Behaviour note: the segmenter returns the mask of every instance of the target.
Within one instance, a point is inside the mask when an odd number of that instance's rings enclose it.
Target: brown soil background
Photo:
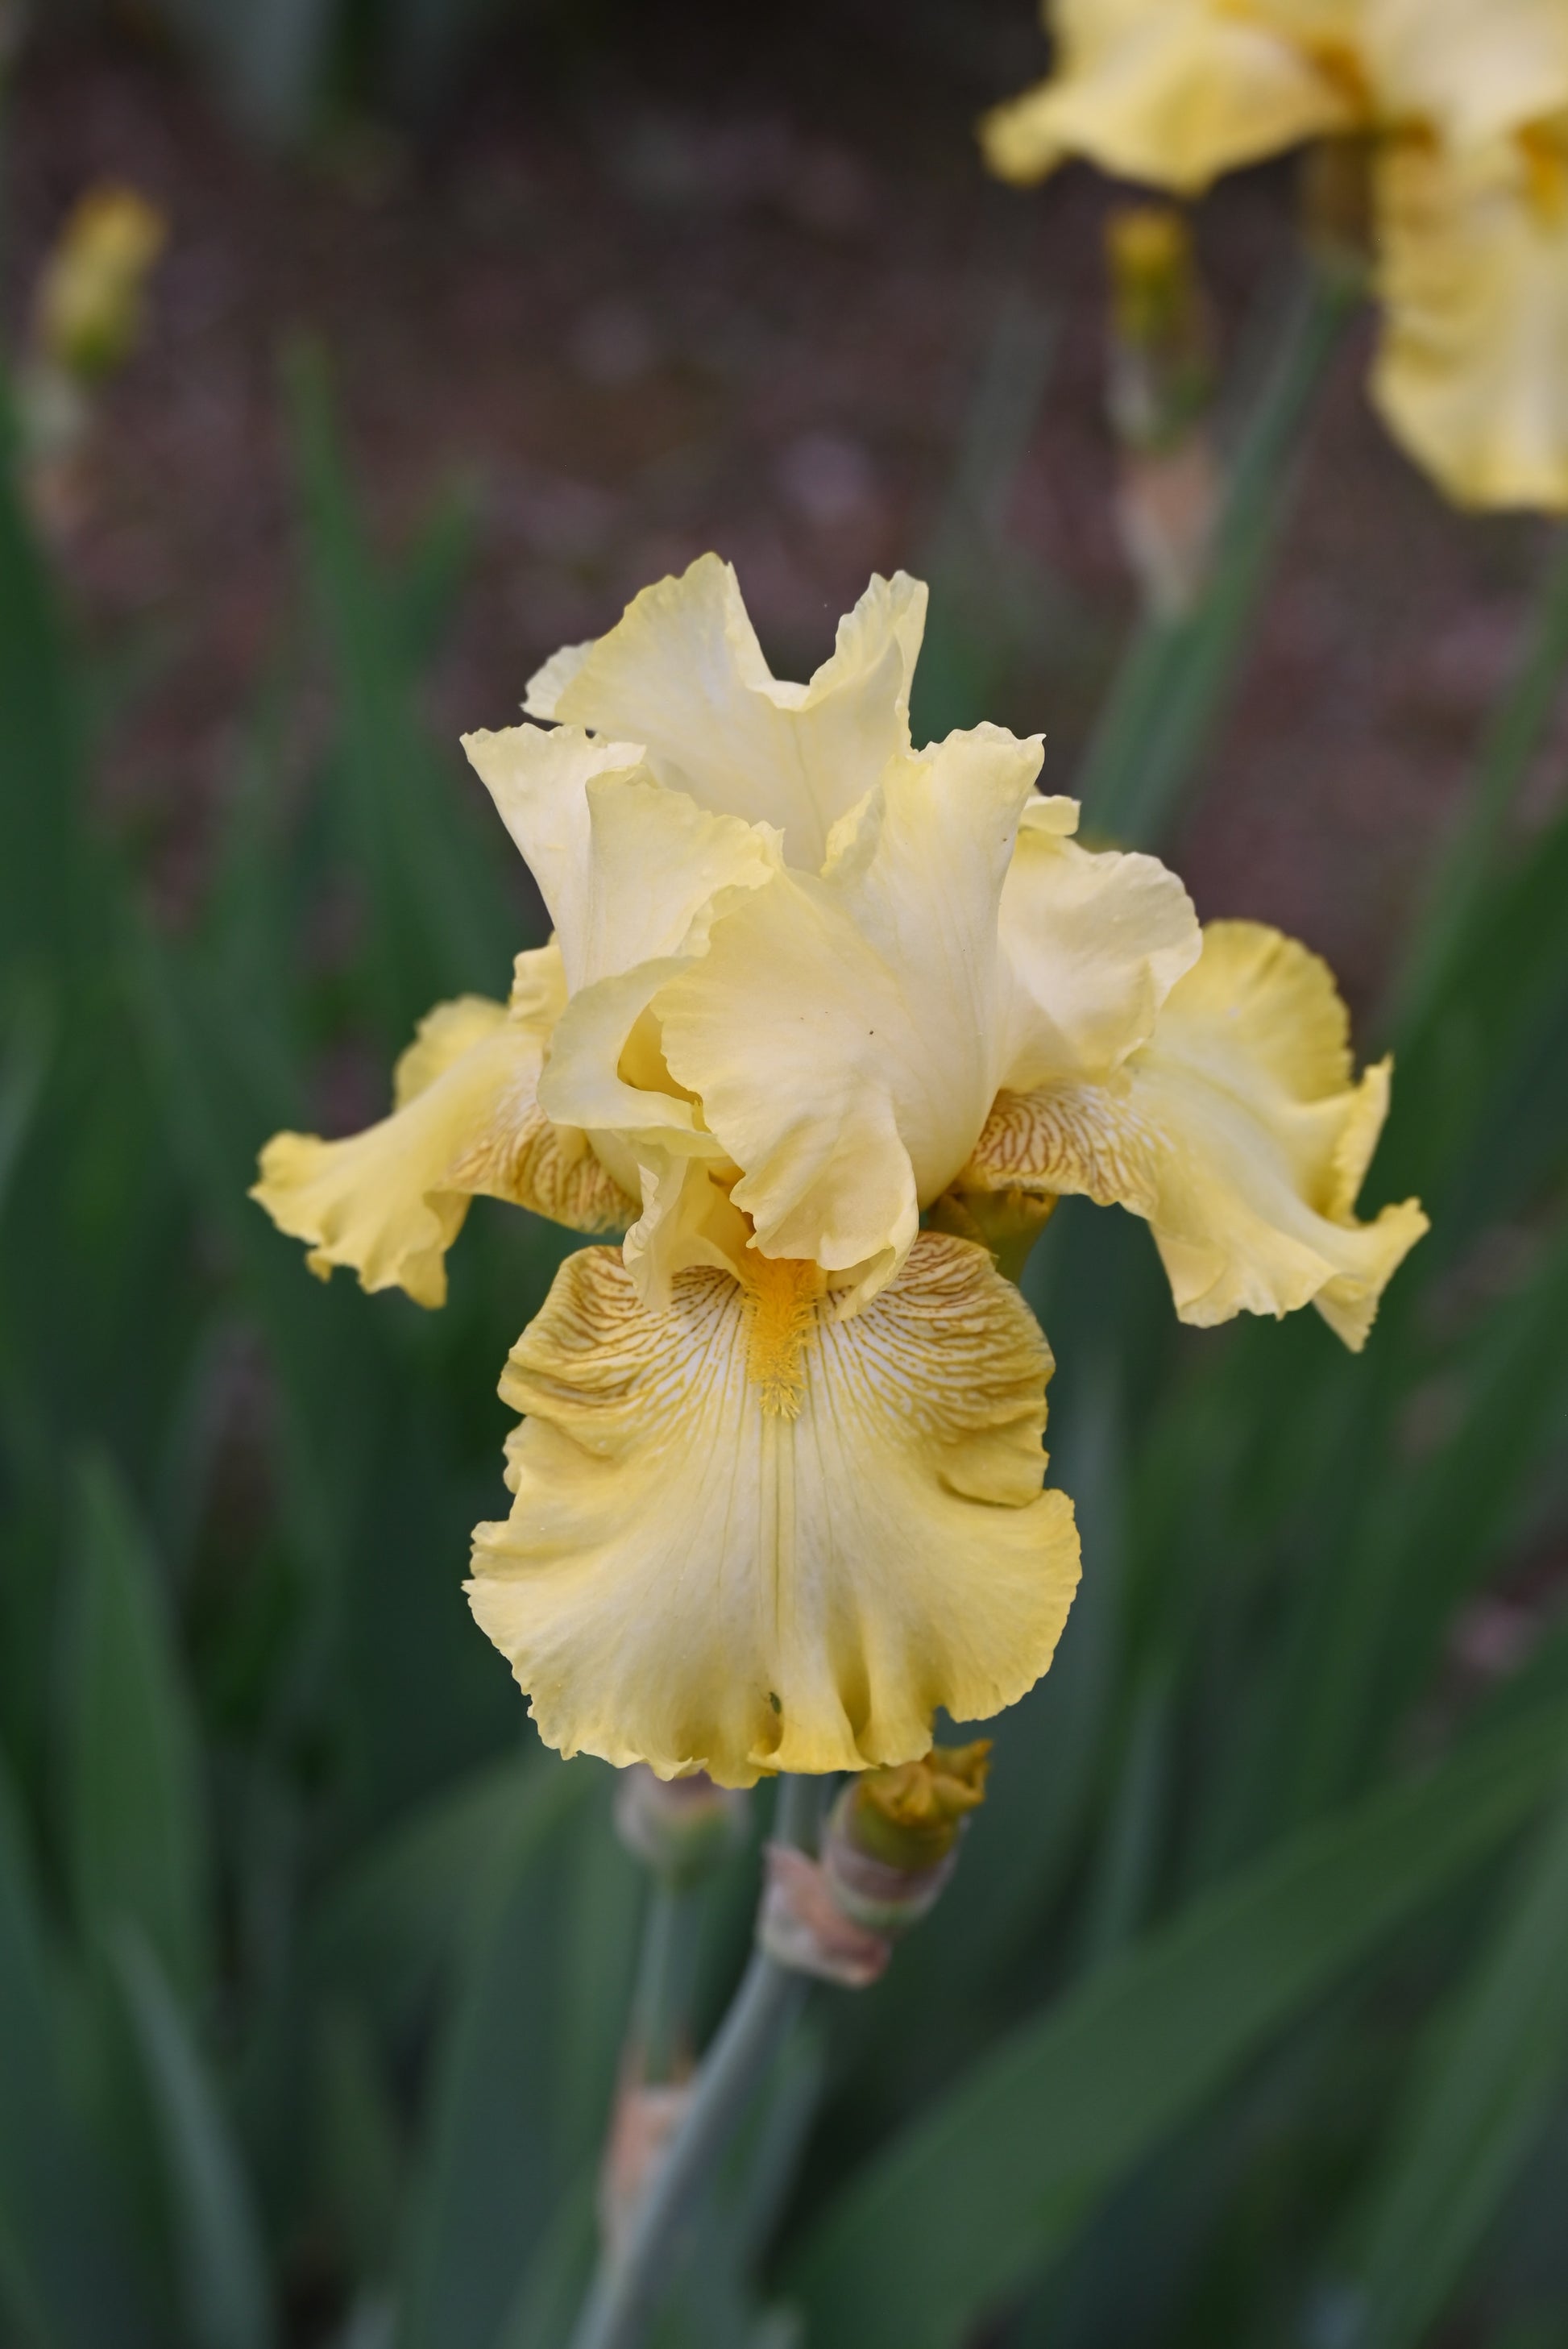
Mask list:
[[[1005,305],[1024,299],[1052,322],[1056,357],[1006,524],[1048,614],[990,714],[1047,736],[1047,787],[1063,788],[1133,601],[1111,524],[1112,452],[1103,418],[1101,213],[1115,191],[1084,171],[1024,196],[986,182],[971,136],[978,109],[1038,71],[1046,53],[1027,0],[926,8],[892,0],[752,12],[655,1],[599,15],[592,40],[520,31],[490,44],[435,122],[417,133],[361,121],[286,160],[245,143],[176,63],[122,36],[36,40],[18,67],[10,113],[8,307],[19,329],[41,253],[82,187],[108,175],[145,189],[172,224],[142,350],[107,396],[62,559],[87,630],[129,679],[103,757],[106,805],[141,836],[176,905],[199,885],[211,810],[298,581],[277,359],[289,336],[308,329],[330,352],[359,487],[387,544],[404,540],[444,483],[464,478],[479,501],[479,558],[430,690],[438,731],[510,721],[531,668],[559,643],[602,630],[636,588],[711,545],[732,559],[776,668],[806,674],[872,568],[918,567],[938,521],[978,369]],[[1325,952],[1366,1004],[1462,783],[1487,705],[1514,660],[1545,548],[1539,522],[1455,514],[1390,446],[1363,394],[1370,327],[1344,354],[1315,425],[1304,490],[1239,697],[1175,855],[1203,911],[1274,919]],[[1284,166],[1228,183],[1201,208],[1200,237],[1222,352],[1234,361],[1290,264],[1293,180]],[[1565,767],[1562,730],[1532,794],[1543,808]]]

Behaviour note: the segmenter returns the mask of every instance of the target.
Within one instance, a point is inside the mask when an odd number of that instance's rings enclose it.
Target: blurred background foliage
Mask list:
[[[438,996],[497,991],[539,918],[429,701],[485,530],[472,494],[443,494],[394,547],[371,520],[324,353],[296,339],[278,380],[293,551],[290,590],[231,730],[195,880],[170,895],[99,785],[149,658],[84,623],[69,532],[15,447],[0,493],[0,2342],[14,2349],[542,2349],[562,2343],[593,2253],[594,2175],[627,2010],[645,1883],[609,1830],[610,1772],[544,1754],[457,1592],[469,1526],[499,1506],[500,1367],[570,1237],[479,1201],[440,1315],[314,1281],[244,1195],[261,1139],[332,1112]],[[954,1889],[869,1994],[822,1993],[748,2122],[661,2337],[665,2349],[1100,2349],[1231,2343],[1406,2349],[1425,2339],[1544,2349],[1568,2332],[1568,1630],[1560,1613],[1568,1518],[1568,816],[1557,716],[1568,646],[1568,554],[1534,533],[1509,542],[1522,621],[1449,824],[1429,821],[1358,1039],[1399,1056],[1394,1112],[1367,1204],[1419,1190],[1435,1221],[1356,1360],[1315,1321],[1181,1331],[1142,1227],[1067,1202],[1026,1276],[1056,1353],[1052,1475],[1078,1499],[1088,1571],[1053,1673],[996,1726],[996,1768]],[[1088,828],[1155,846],[1199,837],[1222,721],[1295,508],[1302,421],[1347,329],[1341,291],[1260,294],[1261,327],[1235,367],[1230,495],[1207,587],[1187,614],[1137,626],[1078,743]],[[1064,322],[1016,289],[972,350],[969,415],[918,530],[934,587],[917,732],[1029,706],[1069,666],[1087,709],[1112,634],[1011,529]],[[153,8],[253,128],[301,136],[340,92],[429,95],[485,12],[425,5],[237,9]],[[754,1851],[707,1895],[701,2002],[711,2018],[736,1977],[755,1895]],[[573,36],[614,47],[620,20],[601,9]],[[920,16],[937,71],[954,21]]]
[[[209,83],[217,100],[245,131],[275,143],[294,143],[320,127],[335,110],[367,100],[409,113],[427,112],[440,102],[486,36],[506,22],[560,25],[571,17],[601,13],[580,0],[272,0],[272,5],[239,8],[220,0],[143,0],[129,8],[120,0],[67,0],[80,22],[126,26],[182,53]]]

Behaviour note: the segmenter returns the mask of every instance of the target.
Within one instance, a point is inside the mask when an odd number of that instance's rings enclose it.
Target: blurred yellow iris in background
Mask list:
[[[1046,15],[1057,48],[1052,78],[987,117],[981,129],[987,161],[1006,179],[1034,181],[1073,155],[1129,178],[1191,195],[1223,172],[1315,138],[1368,141],[1377,288],[1384,317],[1373,392],[1391,431],[1452,498],[1468,504],[1568,510],[1568,0],[1048,0]]]
[[[926,592],[905,575],[873,580],[809,686],[772,678],[727,566],[710,555],[637,597],[605,638],[557,654],[529,688],[530,723],[466,744],[551,911],[552,942],[519,958],[511,1002],[439,1006],[399,1064],[393,1114],[340,1143],[284,1133],[266,1146],[256,1195],[312,1260],[439,1304],[445,1253],[474,1194],[505,1197],[583,1231],[624,1228],[624,1243],[573,1255],[509,1362],[501,1392],[525,1416],[508,1444],[511,1515],[476,1534],[473,1611],[511,1662],[549,1743],[674,1775],[703,1767],[722,1783],[907,1762],[927,1752],[934,1711],[978,1719],[1019,1698],[1048,1665],[1078,1577],[1071,1504],[1042,1485],[1048,1350],[1028,1308],[971,1232],[1070,1192],[1129,1207],[1151,1224],[1182,1318],[1200,1324],[1314,1303],[1349,1345],[1362,1343],[1383,1287],[1426,1223],[1412,1201],[1360,1225],[1353,1206],[1387,1105],[1387,1066],[1353,1080],[1344,1010],[1325,966],[1275,932],[1240,923],[1200,927],[1182,885],[1153,857],[1081,848],[1074,802],[1036,794],[1041,745],[987,724],[915,751],[907,716]]]

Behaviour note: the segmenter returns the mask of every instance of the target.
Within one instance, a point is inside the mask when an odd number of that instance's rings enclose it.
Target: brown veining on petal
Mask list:
[[[1045,1087],[1026,1094],[999,1092],[971,1157],[954,1186],[958,1191],[1082,1192],[1101,1205],[1119,1203],[1149,1214],[1155,1201],[1148,1158],[1153,1142],[1133,1111],[1109,1087],[1068,1084]]]
[[[531,1099],[520,1095],[500,1105],[489,1127],[452,1166],[447,1178],[452,1188],[509,1200],[573,1229],[594,1234],[626,1228],[637,1216],[637,1204],[624,1192],[596,1158],[585,1137],[575,1130],[554,1126]]]

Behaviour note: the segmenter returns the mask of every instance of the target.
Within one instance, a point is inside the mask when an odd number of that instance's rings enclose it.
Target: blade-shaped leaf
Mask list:
[[[908,2349],[950,2349],[975,2321],[1063,2247],[1101,2196],[1377,1941],[1515,1829],[1563,1766],[1568,1725],[1556,1708],[1462,1749],[1422,1781],[1396,1787],[1304,1833],[1241,1879],[1206,1897],[1009,2039],[850,2184],[810,2233],[789,2278],[808,2304],[819,2349],[887,2338]]]
[[[19,1818],[6,1774],[0,1767],[0,2308],[9,2296],[17,2321],[52,2349],[155,2349],[162,2333],[145,2302],[143,2287],[71,2103],[51,1982],[51,1957]]]
[[[87,835],[81,819],[80,694],[74,689],[52,583],[40,561],[16,491],[8,391],[0,386],[0,960],[10,966],[64,975],[79,911]]]
[[[474,1919],[476,1901],[493,1873],[499,1854],[512,1848],[519,1835],[549,1833],[560,1814],[584,1795],[581,1779],[557,1771],[536,1753],[486,1766],[430,1800],[377,1840],[332,1889],[316,1914],[311,1940],[319,1973],[336,1990],[367,1997],[383,2026],[406,2027],[442,1966],[457,1954]]]
[[[604,2119],[583,2081],[562,2075],[579,1987],[563,1980],[573,1955],[560,1923],[582,1885],[574,1862],[584,1837],[608,1837],[601,1810],[603,1774],[580,1761],[545,1765],[531,1777],[492,1857],[477,1917],[469,1916],[464,1971],[447,2031],[398,2332],[399,2349],[491,2349],[531,2260],[577,2173],[562,2159],[561,2094],[596,2139]],[[585,1823],[587,1803],[601,1815]],[[623,1925],[623,1959],[631,1957]]]
[[[11,1179],[35,1122],[56,1040],[50,1003],[37,982],[17,988],[0,1013],[0,1215],[4,1210]]]
[[[1447,2011],[1439,2014],[1359,2225],[1363,2249],[1355,2264],[1356,2340],[1369,2349],[1413,2349],[1442,2309],[1562,2093],[1568,2052],[1568,1805],[1563,1802],[1525,1861],[1514,1893],[1482,1947],[1479,1963]]]
[[[87,1464],[80,1479],[77,1578],[70,1679],[69,1850],[78,1916],[88,1932],[104,1932],[117,1917],[136,1920],[172,1980],[188,1997],[201,1985],[208,1967],[208,1875],[198,1742],[158,1571],[117,1471],[100,1456]]]
[[[469,988],[503,991],[519,939],[500,878],[513,870],[499,825],[481,840],[469,826],[480,800],[462,768],[440,766],[421,733],[407,657],[407,620],[384,587],[354,504],[320,357],[303,348],[293,355],[288,375],[312,583],[339,692],[340,750],[333,767],[358,877],[366,890],[375,1008],[387,1041],[399,1049],[434,999]]]
[[[1561,1334],[1568,1309],[1568,1229],[1554,1237],[1525,1288],[1493,1309],[1455,1383],[1463,1413],[1439,1451],[1413,1471],[1387,1464],[1364,1495],[1357,1526],[1338,1553],[1339,1571],[1323,1583],[1313,1641],[1302,1655],[1300,1684],[1291,1707],[1294,1796],[1303,1816],[1352,1785],[1371,1741],[1382,1746],[1422,1689],[1449,1620],[1484,1573],[1560,1421],[1563,1381]]]
[[[592,2276],[597,2247],[596,2175],[591,2170],[563,2190],[537,2245],[496,2339],[496,2349],[554,2349],[570,2338],[572,2323]]]
[[[113,1935],[113,1957],[159,2128],[179,2253],[187,2326],[195,2349],[267,2349],[276,2336],[266,2251],[240,2151],[190,2028],[149,1940],[134,1925],[125,1924]]]
[[[1354,307],[1354,289],[1335,274],[1313,268],[1285,322],[1271,370],[1238,447],[1207,579],[1191,611],[1173,620],[1146,620],[1128,651],[1074,786],[1089,826],[1130,841],[1156,841],[1168,829],[1218,719],[1252,637],[1255,611],[1294,495],[1300,430]]]
[[[1542,580],[1530,641],[1514,681],[1497,707],[1481,751],[1468,805],[1438,864],[1427,905],[1417,925],[1394,988],[1387,1025],[1401,1040],[1414,1034],[1453,969],[1478,913],[1482,910],[1507,823],[1555,708],[1568,657],[1568,533],[1562,533]]]

